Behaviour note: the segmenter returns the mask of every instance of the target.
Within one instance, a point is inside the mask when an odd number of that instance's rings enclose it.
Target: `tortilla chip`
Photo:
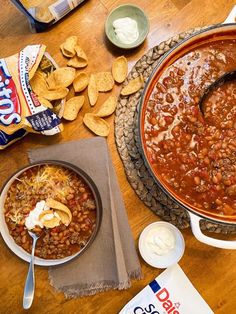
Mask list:
[[[136,92],[142,88],[144,82],[142,74],[139,74],[141,75],[134,79],[129,81],[128,85],[125,86],[121,91],[121,95],[126,96],[126,95],[130,95]]]
[[[115,111],[117,103],[117,98],[114,96],[110,96],[102,105],[98,111],[98,112],[95,113],[95,115],[101,117],[105,117],[110,115]]]
[[[50,101],[55,100],[61,99],[65,97],[66,97],[67,93],[68,94],[69,91],[70,90],[64,87],[59,87],[61,88],[56,88],[58,89],[44,91],[44,95],[43,93],[44,98],[45,98]]]
[[[88,64],[86,60],[78,57],[76,54],[75,56],[70,59],[67,63],[68,66],[76,68],[83,68],[87,66]]]
[[[53,105],[49,102],[51,101],[49,101],[43,97],[38,97],[39,102],[44,106],[51,109],[53,108]]]
[[[72,219],[72,215],[70,210],[67,206],[62,203],[51,198],[50,198],[46,200],[46,205],[50,207],[51,208],[56,209],[65,213],[69,216],[70,222]]]
[[[39,67],[44,73],[47,72],[51,72],[51,71],[53,68],[53,66],[50,60],[44,55],[41,61],[40,62]]]
[[[114,84],[114,80],[112,76],[111,72],[97,72],[99,73],[95,73],[96,83],[97,81],[97,87],[98,91],[103,92],[109,91],[113,88]]]
[[[125,79],[127,75],[128,71],[128,64],[127,59],[123,56],[116,58],[113,63],[112,68],[112,73],[114,80],[118,83],[122,83]]]
[[[47,4],[43,5],[42,4],[40,5],[35,7],[35,18],[41,22],[45,23],[49,23],[49,22],[53,21],[54,18],[49,9]]]
[[[45,210],[39,215],[39,219],[40,221],[44,219],[42,218],[46,215],[53,215],[53,213],[54,215],[53,210]]]
[[[67,214],[64,212],[59,210],[55,210],[55,213],[59,216],[61,220],[64,225],[68,226],[70,223],[71,222],[69,217],[68,214]]]
[[[94,106],[96,104],[98,97],[98,91],[96,79],[94,74],[93,73],[90,77],[88,88],[88,95],[89,101],[91,106]]]
[[[76,53],[78,57],[78,58],[83,60],[88,61],[88,59],[85,53],[82,48],[78,45],[76,45],[75,48]]]
[[[73,87],[72,85],[69,89],[69,91],[66,97],[66,100],[68,100],[73,97],[75,97],[75,92]]]
[[[54,216],[52,219],[48,220],[46,220],[42,222],[45,227],[48,228],[52,228],[56,227],[60,225],[60,220],[59,218]]]
[[[107,136],[108,136],[110,129],[109,125],[106,121],[99,117],[91,113],[86,113],[83,119],[84,124],[93,132],[97,135],[106,137]]]
[[[89,82],[89,78],[87,74],[84,72],[80,72],[82,73],[79,73],[77,77],[74,79],[73,84],[73,85],[75,92],[80,92],[84,90],[87,86]]]
[[[39,70],[37,70],[34,75],[30,81],[30,84],[33,91],[36,95],[40,96],[44,94],[48,89],[47,84],[45,78],[45,76],[43,72]]]
[[[62,67],[60,68],[59,68],[54,71],[48,76],[47,81],[50,90],[51,89],[56,89],[60,87],[67,87],[70,85],[71,85],[75,78],[76,72],[76,70],[72,68],[66,67]]]
[[[75,56],[76,53],[75,48],[76,44],[77,46],[77,37],[75,36],[71,36],[69,37],[68,37],[64,43],[60,46],[62,52],[64,56],[71,58],[71,57]]]
[[[59,114],[61,114],[60,118],[62,116],[63,112],[61,115],[62,106],[61,104],[56,104],[55,106],[54,104],[53,111],[53,112],[57,114],[59,117]],[[64,108],[63,111],[64,113]]]
[[[77,117],[78,113],[82,107],[84,103],[84,96],[77,96],[68,100],[65,105],[63,116],[64,119],[71,121],[75,120]]]

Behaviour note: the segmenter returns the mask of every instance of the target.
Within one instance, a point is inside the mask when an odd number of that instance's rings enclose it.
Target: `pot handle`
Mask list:
[[[190,217],[191,228],[193,233],[197,240],[198,240],[201,242],[214,247],[225,249],[236,249],[236,242],[235,240],[231,241],[223,240],[212,238],[203,234],[200,228],[200,220],[203,219],[190,212],[188,212]]]
[[[235,5],[229,14],[226,19],[222,24],[232,23],[236,23],[236,5]]]

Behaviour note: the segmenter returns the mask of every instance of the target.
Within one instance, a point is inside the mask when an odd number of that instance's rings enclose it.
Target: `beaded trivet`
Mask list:
[[[135,94],[128,96],[119,96],[115,119],[115,134],[116,144],[125,169],[126,175],[131,185],[141,200],[153,211],[161,218],[172,223],[181,229],[189,227],[189,216],[185,209],[178,205],[164,193],[160,189],[154,181],[143,161],[139,148],[139,142],[137,125],[138,115],[138,110],[142,89]],[[143,56],[139,60],[132,69],[124,83],[125,86],[128,81],[136,77],[142,72],[145,83],[156,66],[158,60],[161,56],[175,45],[195,32],[201,30],[201,28],[196,28],[189,31],[185,32],[173,37],[168,40],[161,43],[157,46],[151,49]],[[236,233],[236,227],[232,225],[225,225],[213,223],[206,220],[201,220],[201,229],[217,233]]]

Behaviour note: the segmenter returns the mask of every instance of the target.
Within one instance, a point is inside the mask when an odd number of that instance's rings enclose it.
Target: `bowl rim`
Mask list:
[[[127,4],[123,4],[119,5],[110,11],[107,16],[105,23],[105,33],[110,42],[115,46],[119,48],[128,50],[129,49],[135,48],[141,45],[145,40],[149,32],[150,28],[150,23],[147,15],[143,9],[136,5],[131,3],[125,3]],[[137,42],[135,41],[136,44],[124,44],[119,41],[119,43],[114,42],[108,33],[108,23],[109,19],[114,12],[123,7],[132,7],[142,12],[144,18],[146,22],[146,31],[143,37],[144,38],[139,39]]]
[[[159,68],[168,63],[168,57],[172,57],[171,56],[173,52],[174,56],[181,53],[180,51],[186,47],[192,41],[200,41],[208,36],[215,36],[219,33],[230,32],[236,33],[236,23],[227,23],[225,24],[218,24],[212,25],[204,29],[198,31],[190,35],[186,38],[182,40],[171,48],[158,60],[157,64],[151,73],[146,83],[143,91],[141,97],[139,104],[137,108],[138,112],[138,134],[139,148],[144,160],[144,163],[155,182],[162,191],[176,203],[186,210],[194,214],[199,217],[206,219],[211,222],[226,225],[236,225],[236,217],[231,218],[231,216],[218,216],[213,213],[208,212],[195,208],[188,203],[175,196],[175,193],[166,188],[166,186],[163,182],[154,172],[150,162],[147,157],[146,150],[144,146],[144,141],[142,136],[143,132],[142,127],[142,112],[145,102],[147,93],[149,88],[154,80]],[[201,39],[197,39],[199,35]],[[183,51],[181,55],[183,55]]]
[[[65,161],[57,160],[51,159],[53,160],[42,160],[32,163],[21,168],[14,172],[4,183],[0,191],[0,205],[5,202],[5,196],[11,185],[18,176],[25,171],[33,167],[48,164],[60,166],[69,169],[77,174],[82,177],[82,178],[90,188],[95,200],[97,213],[96,218],[96,225],[94,230],[91,236],[85,246],[81,250],[74,254],[60,259],[45,259],[35,256],[34,263],[35,265],[44,266],[54,266],[64,264],[77,257],[84,253],[90,246],[94,241],[100,229],[103,213],[103,209],[101,197],[98,189],[96,185],[92,179],[85,171],[71,163]],[[30,262],[31,254],[25,251],[21,246],[17,245],[13,238],[10,234],[8,227],[5,220],[4,211],[4,205],[0,210],[0,233],[6,245],[13,253],[26,262]]]

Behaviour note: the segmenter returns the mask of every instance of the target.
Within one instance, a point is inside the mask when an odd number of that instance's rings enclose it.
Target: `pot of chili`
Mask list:
[[[141,151],[147,167],[158,185],[168,196],[188,211],[193,233],[198,240],[207,244],[221,248],[236,249],[236,241],[228,241],[212,238],[203,234],[200,228],[200,220],[204,218],[217,223],[230,224],[236,225],[236,82],[228,82],[216,88],[205,100],[205,116],[199,109],[198,104],[204,90],[225,72],[236,70],[236,25],[228,23],[211,26],[194,34],[174,47],[161,58],[146,84],[139,107],[139,133]]]
[[[35,256],[35,264],[43,266],[52,266],[62,264],[82,254],[93,242],[98,232],[102,217],[102,201],[98,190],[94,182],[83,170],[72,164],[63,161],[47,160],[31,164],[21,169],[11,176],[2,188],[0,196],[0,229],[2,237],[9,248],[19,257],[26,261],[30,262],[30,255],[32,247],[32,240],[27,231],[28,229],[40,235],[36,245]]]

